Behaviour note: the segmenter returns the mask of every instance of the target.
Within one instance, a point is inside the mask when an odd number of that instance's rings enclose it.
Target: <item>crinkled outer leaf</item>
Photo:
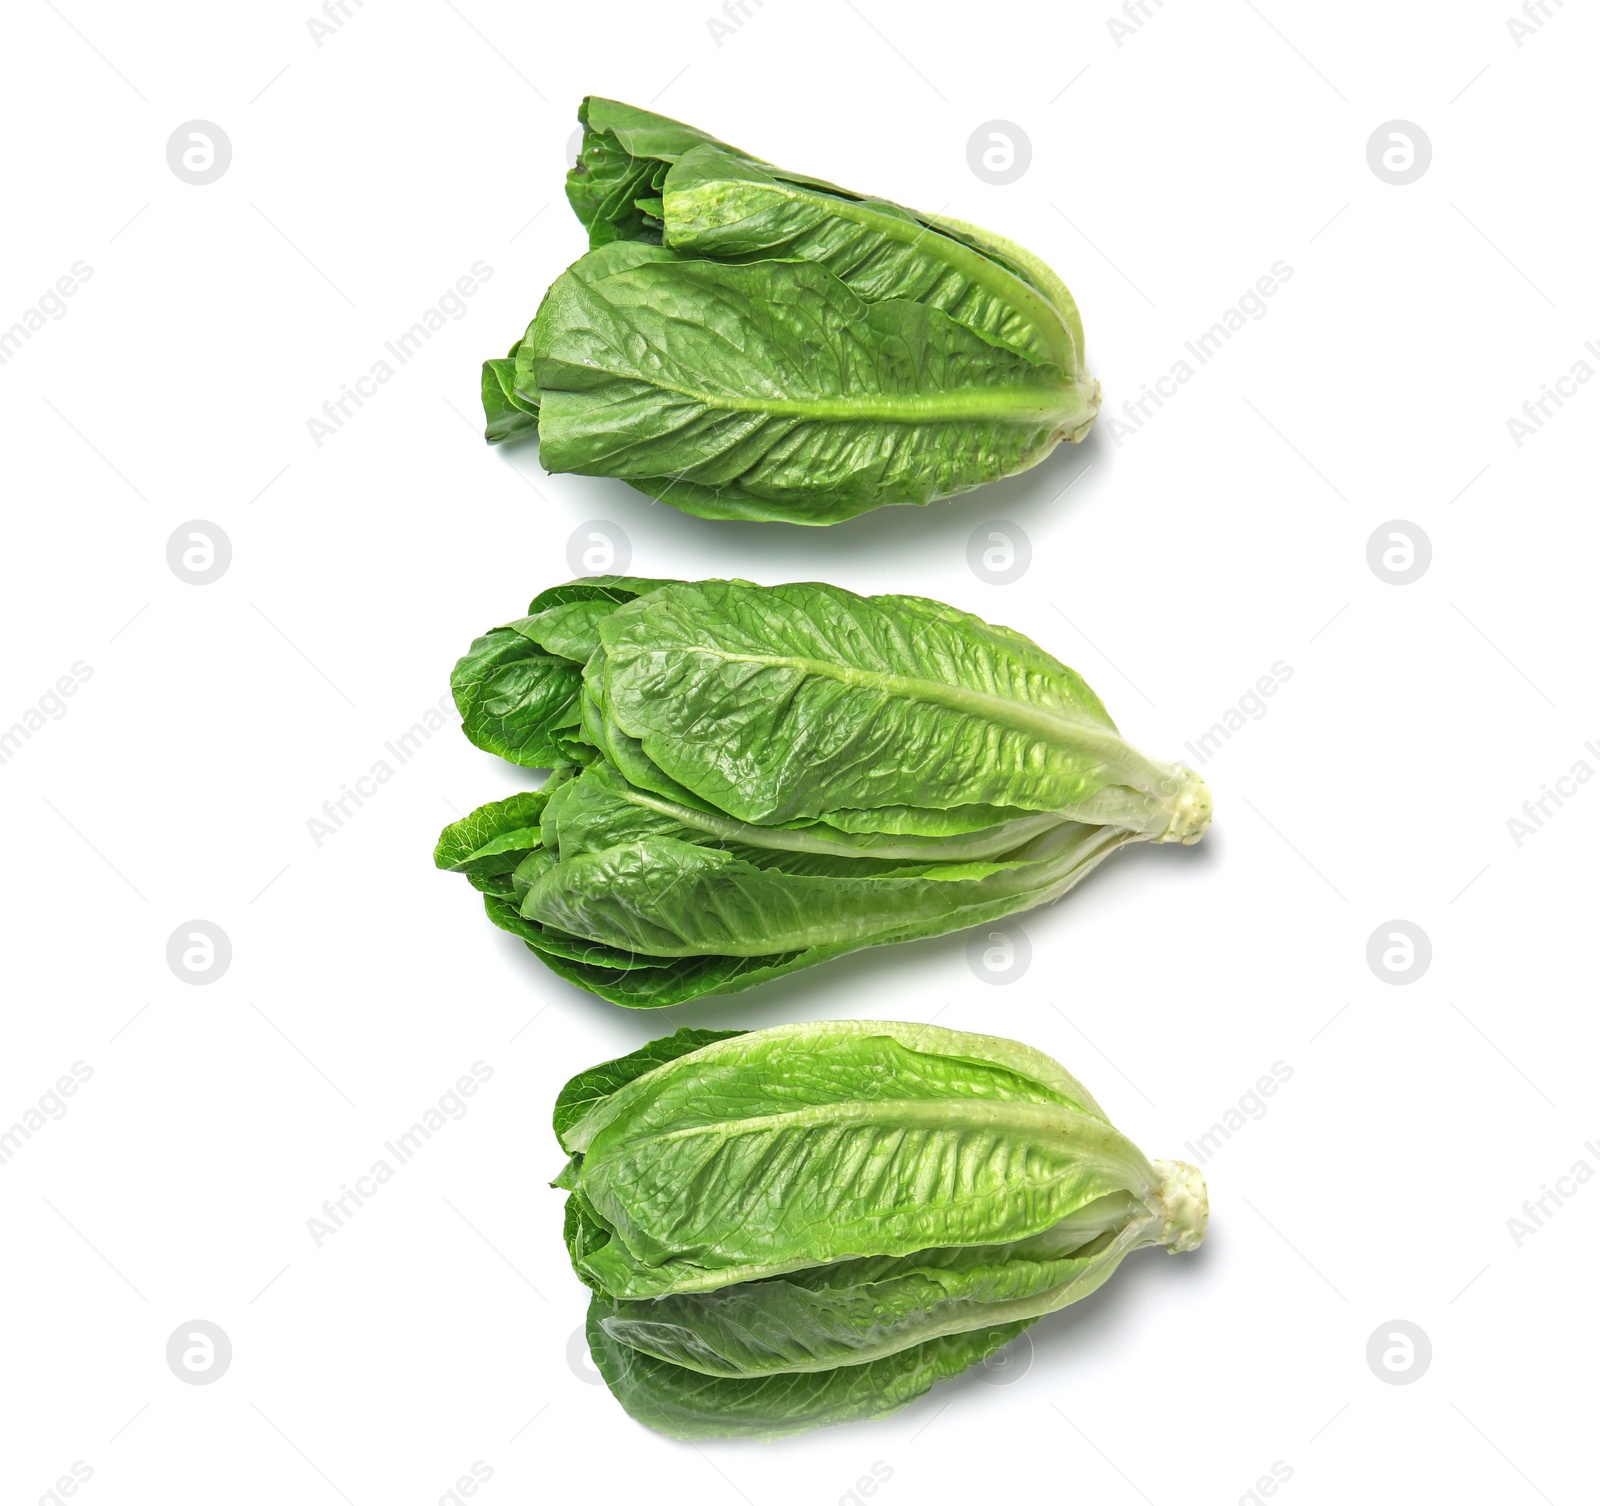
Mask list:
[[[739,992],[838,955],[849,948],[817,949],[755,957],[658,958],[624,951],[550,930],[520,916],[515,901],[493,891],[485,894],[485,912],[495,925],[521,938],[542,963],[564,980],[624,1008],[647,1009],[668,1007],[705,996]]]
[[[826,823],[803,821],[780,823],[778,830],[822,824],[851,836],[887,842],[897,836],[940,843],[963,839],[986,842],[992,839],[1004,843],[1003,851],[1016,843],[1005,841],[1005,833],[1018,832],[1017,842],[1041,828],[1038,822],[1064,819],[1053,813],[1026,812],[1018,809],[983,805],[964,805],[940,809],[917,806],[889,806],[864,811],[841,809],[830,812]]]
[[[615,101],[590,96],[580,105],[579,118],[585,130],[577,162],[567,175],[568,201],[589,234],[591,248],[622,239],[660,243],[660,216],[639,207],[639,199],[657,198],[669,164],[684,153],[704,144],[722,145],[702,131]]]
[[[813,851],[847,851],[863,855],[963,859],[1000,856],[1067,818],[1059,814],[985,805],[965,805],[939,809],[920,806],[884,806],[865,811],[841,809],[830,812],[826,821],[803,817],[759,826],[735,820],[670,777],[646,754],[639,739],[628,736],[606,713],[599,697],[604,673],[597,661],[596,675],[586,676],[582,705],[584,738],[599,751],[636,802],[669,812],[725,842]]]
[[[553,1112],[553,1128],[559,1140],[598,1103],[645,1073],[709,1044],[745,1033],[734,1030],[704,1030],[681,1027],[673,1035],[656,1039],[620,1057],[601,1063],[578,1074],[566,1083],[559,1094]]]
[[[500,362],[484,373],[490,441],[528,435],[532,408],[542,413],[541,456],[547,468],[615,475],[683,510],[709,517],[826,524],[885,503],[925,503],[1033,465],[1061,440],[1083,438],[1099,405],[1099,389],[1086,372],[1081,319],[1063,282],[1038,258],[998,236],[767,163],[690,126],[618,102],[589,97],[579,111],[585,129],[579,161],[568,175],[568,197],[597,252],[631,243],[647,253],[691,255],[706,273],[664,273],[578,298],[569,284],[592,276],[594,265],[582,261],[551,289],[528,335],[547,332],[549,368],[524,345],[509,376]],[[772,389],[752,384],[747,370],[726,381],[727,355],[748,350],[779,377]],[[1024,361],[980,379],[981,353],[951,330]],[[719,278],[716,267],[755,262],[766,269],[751,278]],[[952,323],[890,311],[910,304],[923,316],[947,312]],[[594,314],[614,293],[618,301],[597,328]],[[742,394],[758,405],[729,410],[726,399]],[[804,380],[808,364],[828,378],[819,385]],[[574,338],[561,345],[555,333],[571,321]],[[845,417],[824,409],[854,397]],[[886,310],[862,323],[860,304]],[[595,357],[596,342],[614,352],[610,362]],[[837,274],[836,286],[815,281],[821,271]],[[542,388],[562,390],[552,407]]]
[[[612,1393],[633,1417],[673,1437],[776,1437],[834,1422],[881,1416],[1013,1339],[1033,1320],[1094,1291],[1133,1248],[1193,1249],[1206,1224],[1205,1186],[1194,1167],[1145,1160],[1058,1062],[1013,1040],[893,1022],[822,1022],[737,1034],[697,1047],[684,1031],[573,1079],[558,1106],[557,1131],[569,1161],[554,1185],[568,1190],[564,1238],[573,1267],[594,1292],[587,1329],[591,1352]],[[898,1242],[913,1227],[957,1236],[904,1249]],[[786,1257],[780,1271],[750,1264],[750,1252]],[[941,1118],[952,1138],[935,1144],[924,1133]],[[671,1242],[647,1256],[640,1248],[658,1237]],[[717,1139],[726,1153],[699,1153]]]
[[[753,1073],[795,1064],[812,1075],[837,1069],[854,1057],[853,1079],[882,1085],[884,1057],[872,1055],[888,1041],[928,1059],[917,1065],[917,1080],[947,1077],[956,1096],[976,1091],[976,1084],[1009,1089],[1031,1100],[1062,1103],[1076,1111],[1106,1121],[1105,1112],[1083,1084],[1053,1057],[1014,1039],[923,1024],[891,1021],[822,1021],[770,1027],[760,1031],[735,1032],[747,1038],[742,1049],[709,1051],[690,1066]],[[560,1140],[564,1151],[587,1151],[596,1133],[638,1099],[660,1091],[666,1084],[666,1077],[654,1077],[636,1087],[630,1082],[600,1102]],[[687,1067],[672,1074],[675,1090],[683,1088]],[[823,1066],[805,1067],[807,1053],[818,1053]],[[969,1066],[979,1074],[974,1079],[962,1074]],[[861,1042],[868,1048],[865,1055],[855,1055]],[[875,1087],[866,1096],[880,1096]]]
[[[608,1334],[635,1349],[701,1373],[734,1377],[829,1369],[878,1359],[941,1335],[1042,1316],[1089,1295],[1108,1279],[1131,1249],[1160,1243],[1162,1217],[1127,1193],[1098,1200],[1039,1236],[1009,1244],[923,1251],[909,1256],[848,1260],[720,1289],[619,1304],[602,1322]]]
[[[1083,352],[1085,347],[1081,316],[1073,296],[1058,274],[1038,256],[1020,245],[989,230],[952,217],[934,215],[921,217],[923,221],[948,236],[965,243],[1006,267],[1015,275],[1030,283],[1051,303],[1071,333],[1077,350]]]
[[[636,791],[614,767],[602,760],[584,773],[585,777],[568,785],[544,825],[545,842],[564,859],[660,835],[688,841],[716,839],[684,824],[683,817],[699,813],[647,793]]]
[[[1037,288],[992,257],[886,201],[847,198],[783,178],[775,172],[714,146],[703,146],[686,153],[666,175],[664,190],[664,242],[674,250],[724,261],[788,258],[825,264],[866,304],[900,297],[943,310],[961,324],[1036,362],[1053,362],[1064,375],[1079,376],[1086,371],[1080,336]]]
[[[662,585],[678,583],[671,580],[603,574],[578,578],[541,591],[528,606],[528,616],[537,616],[550,608],[581,601],[609,601],[619,606]]]
[[[520,634],[550,652],[581,667],[599,646],[599,622],[632,597],[622,597],[615,599],[595,598],[552,605],[511,625]]]
[[[598,97],[587,97],[580,106],[579,119],[585,130],[577,164],[567,174],[567,195],[572,208],[589,233],[591,248],[622,238],[657,243],[661,242],[660,209],[640,208],[640,199],[658,201],[668,168],[683,155],[701,146],[712,146],[738,160],[769,166],[693,127],[620,102]],[[793,181],[831,188],[821,180],[786,174]]]
[[[918,874],[946,858],[945,846],[954,852],[976,844],[959,837],[946,844],[909,842],[905,853],[875,851],[868,845],[885,839],[856,837],[816,824],[793,830],[762,828],[633,788],[618,770],[602,761],[585,770],[583,777],[564,786],[547,808],[542,821],[544,843],[564,861],[661,837],[714,849],[718,864],[725,858],[791,875],[865,879]],[[991,856],[1005,857],[1024,844],[1020,839],[999,846]],[[1050,830],[1063,824],[1048,818]],[[981,846],[997,840],[984,836]],[[966,858],[983,856],[967,850]]]
[[[581,1153],[576,1186],[613,1237],[587,1260],[582,1273],[601,1292],[627,1299],[702,1291],[858,1256],[905,1255],[935,1247],[1005,1243],[1041,1233],[1097,1199],[1119,1191],[1150,1198],[1160,1181],[1138,1149],[1108,1124],[1083,1089],[1049,1058],[995,1038],[882,1022],[832,1022],[756,1032],[703,1048],[638,1078],[599,1103],[564,1136],[567,1150]]]
[[[575,1191],[568,1196],[564,1211],[563,1237],[569,1253],[569,1258],[576,1267],[609,1240],[610,1234],[588,1213],[582,1194]],[[567,1185],[574,1170],[570,1165],[552,1185],[557,1186]]]
[[[607,1334],[602,1324],[612,1307],[598,1296],[592,1299],[587,1332],[592,1357],[616,1400],[637,1420],[669,1436],[685,1439],[717,1437],[779,1438],[829,1424],[888,1416],[927,1391],[935,1382],[954,1375],[987,1357],[1022,1332],[1028,1324],[1020,1322],[935,1339],[881,1360],[831,1370],[744,1379],[712,1377],[668,1363],[621,1344]]]
[[[639,740],[628,736],[607,716],[603,701],[603,670],[590,677],[586,668],[580,710],[584,735],[633,787],[686,805],[712,807],[676,781],[668,777],[645,753]],[[592,661],[603,661],[603,648],[591,656]]]
[[[521,915],[549,928],[628,950],[659,956],[757,956],[802,949],[843,950],[940,934],[1000,918],[1056,898],[1130,837],[1118,829],[1067,823],[1030,842],[1007,860],[960,863],[911,863],[759,849],[727,850],[669,836],[652,836],[572,856],[544,869],[525,891]]]
[[[598,623],[614,610],[664,585],[679,584],[672,580],[605,575],[581,579],[541,592],[530,605],[527,616],[517,624],[519,631],[547,650],[582,665],[599,646]]]
[[[447,827],[440,834],[434,856],[436,867],[465,874],[474,886],[494,894],[510,894],[509,878],[530,851],[542,845],[541,820],[552,791],[547,789],[517,793],[507,799],[487,804]]]
[[[526,894],[537,879],[558,861],[557,854],[544,845],[538,845],[529,850],[510,875],[511,892],[519,901]],[[542,843],[544,834],[542,821],[539,837]],[[554,798],[561,792],[556,791]]]
[[[515,390],[540,404],[540,460],[548,470],[617,476],[662,499],[706,513],[706,492],[727,498],[725,516],[830,523],[886,503],[924,503],[1028,468],[1090,418],[1092,392],[1057,369],[996,346],[936,308],[899,298],[866,305],[824,265],[797,260],[726,264],[684,257],[662,247],[622,241],[588,253],[553,283],[518,353]]]
[[[1122,739],[1096,696],[1075,673],[1021,637],[954,609],[905,597],[869,598],[819,582],[763,587],[737,581],[706,581],[663,588],[613,614],[600,625],[604,654],[591,659],[586,675],[610,719],[671,779],[735,818],[761,825],[883,807],[946,808],[982,804],[1120,825],[1158,839],[1194,840],[1210,817],[1204,783],[1186,769],[1146,758]]]
[[[604,575],[541,593],[524,619],[493,629],[474,642],[452,671],[451,687],[469,741],[520,765],[539,768],[567,761],[586,762],[592,755],[581,733],[582,667],[598,644],[598,621],[621,605],[667,582]]]
[[[547,965],[564,976],[563,966],[607,974],[641,970],[658,970],[672,966],[671,960],[630,953],[545,928],[518,915],[515,901],[497,892],[488,892],[485,898],[486,913],[494,924],[522,938]]]
[[[620,969],[578,962],[547,950],[545,943],[529,942],[530,947],[556,975],[621,1007],[639,1009],[665,1008],[707,996],[739,992],[826,960],[839,953],[825,949],[754,957],[704,957],[677,959],[647,959],[657,965]]]
[[[490,444],[529,437],[537,433],[538,410],[537,401],[515,394],[515,356],[521,340],[511,347],[508,357],[488,360],[483,363],[481,394],[486,417],[485,438]]]
[[[533,768],[552,767],[575,757],[571,744],[581,725],[582,665],[545,651],[511,625],[494,629],[475,640],[453,669],[450,683],[465,735],[473,744],[517,764]]]
[[[591,247],[624,237],[660,244],[663,237],[661,194],[671,166],[697,150],[713,149],[728,160],[763,171],[784,184],[815,190],[847,203],[866,203],[929,227],[984,254],[1038,290],[1055,306],[1072,332],[1078,351],[1083,349],[1082,327],[1074,300],[1057,275],[1035,255],[992,232],[946,216],[928,214],[869,195],[861,195],[826,180],[776,166],[680,122],[612,100],[590,96],[580,106],[579,119],[586,129],[578,163],[568,176],[568,195],[576,214],[590,232]],[[647,184],[653,196],[640,203],[639,189]]]
[[[670,798],[633,785],[614,765],[600,760],[564,788],[544,817],[545,841],[565,859],[654,836],[668,836],[717,848],[763,867],[781,863],[787,871],[863,876],[894,871],[894,864],[929,862],[963,862],[1004,857],[1061,823],[1056,816],[1037,813],[935,835],[890,835],[877,831],[857,832],[819,821],[772,828],[734,820],[697,801]],[[805,864],[776,854],[853,860],[847,865]]]

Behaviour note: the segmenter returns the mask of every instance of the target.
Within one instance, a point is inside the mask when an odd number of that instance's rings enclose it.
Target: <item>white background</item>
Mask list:
[[[0,1170],[3,1499],[32,1503],[81,1460],[85,1501],[433,1503],[482,1460],[482,1498],[832,1505],[879,1465],[878,1501],[1236,1502],[1282,1460],[1281,1501],[1592,1499],[1595,1185],[1586,1183],[1519,1246],[1507,1222],[1580,1159],[1598,1170],[1591,873],[1600,789],[1586,784],[1519,846],[1506,823],[1600,739],[1594,675],[1595,385],[1517,447],[1505,422],[1600,339],[1593,289],[1596,17],[1570,4],[1515,43],[1501,5],[1169,1],[1117,42],[1097,4],[933,8],[906,0],[769,0],[716,42],[709,2],[527,8],[501,0],[365,5],[316,45],[301,7],[22,1],[7,9],[2,327],[81,260],[93,274],[0,369],[6,529],[0,728],[23,716],[80,660],[93,674],[0,768],[6,937],[0,1128],[82,1061],[94,1075]],[[567,539],[592,519],[622,527],[638,574],[800,579],[939,597],[1026,631],[1084,672],[1139,747],[1176,758],[1281,659],[1293,676],[1207,763],[1217,821],[1201,848],[1124,854],[1059,906],[1027,918],[1033,965],[1005,988],[975,977],[961,936],[857,956],[742,997],[634,1016],[558,983],[429,858],[439,826],[524,780],[446,728],[319,848],[306,824],[436,700],[467,641],[567,574]],[[1205,1166],[1215,1212],[1201,1253],[1135,1256],[1100,1295],[1036,1326],[1031,1360],[946,1384],[898,1416],[774,1444],[674,1444],[634,1425],[568,1354],[585,1302],[562,1249],[550,1102],[570,1073],[684,1023],[746,1026],[839,1015],[927,1020],[1016,1036],[1060,1056],[1150,1155],[1178,1156],[1280,1060],[1293,1077]],[[821,530],[703,522],[480,442],[478,361],[507,347],[584,240],[560,193],[578,100],[587,91],[654,106],[779,163],[987,225],[1043,254],[1079,297],[1107,407],[1090,442],[982,493]],[[306,1222],[477,1060],[494,1075],[451,1125],[319,1249]],[[480,259],[493,274],[417,358],[320,448],[306,423]],[[1280,259],[1293,278],[1181,393],[1118,444],[1107,422]],[[193,1318],[221,1325],[234,1359],[214,1385],[181,1385],[164,1362],[168,1335]],[[1033,564],[1015,585],[987,586],[966,565],[968,536],[992,518],[1027,532]],[[1424,1329],[1434,1357],[1414,1385],[1382,1384],[1365,1360],[1369,1335],[1396,1318]],[[200,917],[232,939],[226,976],[190,987],[165,962],[169,934]],[[1432,967],[1402,988],[1368,968],[1368,936],[1397,917],[1427,932]],[[1031,139],[1028,173],[1000,188],[968,170],[972,131],[999,117]],[[1397,187],[1368,167],[1368,137],[1399,117],[1432,139],[1428,173]],[[206,187],[168,169],[168,136],[196,118],[226,131],[232,165]],[[198,518],[227,533],[231,568],[199,587],[168,568],[168,536]],[[1368,567],[1368,537],[1398,518],[1432,540],[1428,572],[1398,587]]]

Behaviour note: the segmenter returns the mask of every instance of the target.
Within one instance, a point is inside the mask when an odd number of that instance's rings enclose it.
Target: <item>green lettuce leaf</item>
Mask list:
[[[517,355],[516,391],[539,403],[540,458],[546,469],[620,477],[662,500],[677,501],[679,485],[705,486],[728,498],[728,515],[827,523],[888,502],[923,503],[1027,468],[1089,419],[1091,393],[1056,370],[997,346],[937,308],[900,298],[867,305],[822,264],[801,261],[728,264],[686,257],[662,247],[622,241],[588,253],[553,283]]]
[[[531,851],[542,846],[541,821],[553,789],[521,792],[503,800],[484,805],[441,831],[433,858],[438,868],[463,874],[477,887],[489,894],[508,895],[513,892],[509,879]],[[558,780],[547,781],[552,787],[560,785]]]
[[[831,1020],[707,1038],[683,1030],[573,1078],[559,1097],[554,1123],[567,1163],[552,1185],[568,1192],[563,1236],[574,1271],[593,1291],[587,1330],[592,1355],[613,1394],[633,1417],[674,1437],[777,1436],[830,1423],[885,1415],[1020,1334],[1031,1321],[1093,1293],[1135,1248],[1193,1249],[1203,1240],[1209,1209],[1203,1177],[1183,1162],[1148,1161],[1059,1062],[1015,1040],[899,1022]]]
[[[593,96],[582,104],[583,146],[567,181],[568,200],[588,232],[590,251],[553,284],[512,357],[485,363],[483,394],[490,441],[537,435],[546,469],[619,477],[652,496],[704,517],[828,524],[887,503],[923,504],[1029,468],[1061,442],[1085,436],[1099,406],[1099,387],[1088,374],[1081,317],[1066,286],[1039,258],[997,235],[776,166],[678,121]]]
[[[598,1104],[645,1073],[717,1041],[732,1038],[744,1032],[733,1030],[709,1030],[680,1027],[673,1035],[656,1039],[620,1057],[601,1063],[578,1074],[568,1081],[558,1095],[553,1114],[553,1127],[558,1140],[564,1140],[568,1132]]]
[[[1147,758],[1122,739],[1100,701],[1075,673],[1023,639],[952,608],[904,597],[868,598],[819,582],[763,587],[736,581],[708,581],[663,588],[613,614],[600,626],[604,655],[591,660],[586,679],[610,719],[669,777],[727,814],[758,825],[887,807],[941,809],[979,804],[1121,826],[1155,840],[1195,841],[1210,818],[1209,793],[1191,770]]]
[[[797,259],[824,265],[865,303],[904,298],[945,312],[960,324],[1036,362],[1053,363],[1065,377],[1084,374],[1081,329],[1075,329],[1040,291],[1004,264],[887,201],[850,198],[790,180],[723,149],[706,146],[687,152],[666,175],[663,208],[665,240],[674,250],[718,260]]]
[[[1057,898],[1132,837],[1126,832],[1072,823],[1056,827],[1000,862],[914,863],[755,849],[742,853],[661,834],[577,854],[544,867],[523,895],[519,911],[525,918],[564,933],[656,957],[759,956],[800,950],[840,952],[896,941],[928,937],[992,921]]]
[[[515,394],[516,367],[515,358],[521,343],[520,339],[512,347],[507,357],[487,360],[483,363],[481,393],[486,419],[485,439],[491,444],[531,437],[538,432],[538,407],[537,400]]]
[[[586,1280],[612,1297],[629,1299],[708,1290],[866,1254],[905,1255],[940,1246],[1005,1243],[1039,1234],[1107,1194],[1131,1192],[1143,1199],[1156,1195],[1162,1181],[1135,1146],[1106,1123],[1091,1099],[1056,1066],[1050,1075],[1029,1070],[1036,1053],[988,1038],[879,1021],[763,1031],[699,1050],[621,1088],[567,1130],[566,1148],[582,1152],[581,1191],[613,1238],[582,1267]]]
[[[1162,1217],[1130,1194],[1120,1193],[1096,1201],[1039,1235],[1007,1244],[926,1250],[909,1256],[847,1260],[706,1292],[619,1303],[602,1322],[608,1334],[635,1349],[703,1374],[734,1377],[821,1370],[876,1360],[942,1335],[1043,1316],[1089,1295],[1105,1282],[1132,1249],[1161,1244]]]
[[[929,1390],[937,1381],[956,1375],[1003,1347],[1027,1327],[1026,1321],[941,1337],[878,1361],[830,1370],[736,1379],[709,1376],[668,1363],[623,1344],[606,1333],[603,1321],[613,1309],[598,1295],[591,1302],[587,1332],[591,1355],[612,1393],[630,1416],[665,1435],[686,1440],[716,1437],[779,1438],[829,1424],[888,1416]]]
[[[451,686],[465,734],[474,745],[525,767],[543,768],[566,762],[587,762],[594,754],[582,732],[582,673],[585,662],[599,645],[599,619],[639,596],[671,582],[619,576],[600,576],[554,588],[535,598],[526,617],[493,629],[474,642],[452,671]]]
[[[739,160],[770,167],[696,128],[618,101],[591,96],[581,103],[578,117],[585,130],[577,162],[567,175],[566,188],[570,205],[588,233],[591,249],[623,238],[661,243],[660,192],[670,166],[697,147],[711,146]],[[795,176],[792,181],[832,187],[819,180]]]

